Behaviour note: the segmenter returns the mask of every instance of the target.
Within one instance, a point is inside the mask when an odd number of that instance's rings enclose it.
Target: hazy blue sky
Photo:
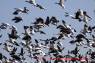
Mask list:
[[[41,4],[45,9],[46,7],[46,10],[41,10],[38,8],[34,7],[30,4],[25,2],[25,0],[0,0],[0,23],[2,22],[6,22],[10,24],[10,25],[14,25],[18,28],[19,34],[22,32],[23,32],[23,25],[30,25],[31,22],[35,21],[35,18],[38,17],[43,17],[45,20],[47,16],[56,16],[58,20],[59,18],[60,22],[62,20],[64,20],[68,23],[66,24],[71,24],[71,26],[77,30],[78,33],[82,28],[84,24],[81,22],[81,23],[76,20],[74,20],[69,17],[67,18],[68,17],[64,17],[64,12],[68,12],[73,15],[74,15],[75,12],[79,9],[81,9],[87,11],[88,15],[92,17],[93,18],[90,22],[89,20],[89,25],[95,25],[95,13],[93,12],[95,9],[95,0],[67,0],[65,3],[65,9],[63,9],[58,5],[54,4],[60,0],[37,0],[37,3]],[[12,14],[14,12],[14,8],[24,8],[22,7],[27,7],[30,11],[29,10],[29,14],[21,14],[19,15],[23,17],[23,22],[21,22],[17,24],[16,24],[10,20],[15,16]],[[50,26],[50,27],[44,29],[45,32],[47,32],[47,35],[46,36],[42,35],[41,36],[38,34],[35,35],[34,38],[40,38],[38,39],[42,38],[43,39],[48,38],[53,36],[52,34],[54,34],[59,30],[55,30],[54,28],[55,28],[54,26]],[[8,32],[8,29],[6,33],[6,30],[4,30],[0,32],[1,33],[3,33],[4,34],[2,38],[0,38],[0,42],[4,42],[5,39],[8,39],[8,37],[6,36]],[[64,45],[65,46],[67,46],[67,49],[73,48],[74,47],[70,46],[71,45],[66,42],[67,41],[69,40],[67,39],[63,42],[65,42]],[[57,35],[53,35],[55,36]]]

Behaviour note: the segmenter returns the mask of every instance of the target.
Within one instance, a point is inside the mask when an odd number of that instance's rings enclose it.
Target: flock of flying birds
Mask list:
[[[0,23],[0,31],[8,29],[12,30],[8,33],[7,32],[8,38],[8,39],[3,42],[0,43],[0,46],[4,46],[2,47],[4,48],[0,47],[0,49],[1,49],[8,54],[10,55],[8,57],[4,55],[4,54],[0,52],[0,63],[53,63],[72,63],[95,63],[95,51],[91,50],[95,48],[95,26],[90,26],[88,25],[88,21],[90,21],[94,18],[91,18],[87,13],[87,11],[80,9],[79,9],[73,14],[75,15],[70,15],[70,14],[66,12],[65,15],[65,17],[70,17],[71,19],[79,21],[84,23],[83,29],[77,34],[75,36],[75,33],[77,33],[77,30],[73,28],[72,27],[70,24],[69,26],[65,20],[59,21],[55,16],[49,17],[48,15],[46,19],[44,19],[41,17],[36,18],[34,22],[30,23],[32,24],[28,26],[23,26],[24,32],[21,32],[23,33],[19,35],[18,29],[13,25],[11,26],[10,24],[6,23]],[[51,25],[55,26],[58,31],[59,29],[58,36],[56,37],[54,36],[50,38],[44,39],[34,39],[34,41],[33,42],[33,37],[36,33],[40,33],[40,35],[47,35],[47,33],[42,30],[42,29],[46,27],[50,27],[50,25]],[[26,7],[22,8],[24,9],[19,8],[15,8],[15,11],[13,13],[15,16],[12,20],[14,23],[18,23],[24,20],[23,19],[21,16],[16,16],[18,15],[23,13],[27,14],[29,13],[29,9]],[[75,49],[70,51],[69,49],[68,52],[66,55],[61,54],[64,52],[65,48],[62,43],[66,38],[71,38],[70,42],[68,42],[72,45],[76,45]],[[36,2],[35,0],[28,0],[24,2],[26,2],[33,5],[34,6],[39,8],[43,10],[45,8],[37,3]],[[91,48],[84,54],[86,55],[82,55],[80,52],[80,47],[82,47],[83,45],[83,48]],[[64,4],[65,0],[60,0],[59,3],[55,3],[59,5],[63,8],[65,8]],[[70,60],[64,60],[60,58],[70,58]],[[3,34],[0,34],[0,40],[2,40],[2,38]],[[26,59],[30,58],[31,60],[30,62]],[[48,51],[49,52],[44,52],[44,49]],[[89,39],[88,35],[92,36]],[[79,58],[79,60],[75,59],[73,58]],[[56,58],[55,60],[51,60],[54,58]],[[61,24],[58,23],[62,22],[61,23]],[[49,57],[50,59],[47,58]],[[56,59],[59,58],[61,59]]]

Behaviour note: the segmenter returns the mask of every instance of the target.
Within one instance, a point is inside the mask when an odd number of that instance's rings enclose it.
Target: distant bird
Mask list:
[[[53,41],[57,41],[57,37],[51,37],[50,41],[51,39],[52,43]]]
[[[33,23],[31,24],[35,24],[33,26],[35,30],[39,31],[40,29],[40,28],[44,27],[45,23],[44,19],[40,17],[35,19],[37,20]]]
[[[51,22],[49,16],[48,15],[45,22],[45,26],[46,24],[48,27]]]
[[[12,58],[16,60],[20,61],[21,59],[19,56],[14,54],[15,55],[11,55]]]
[[[59,52],[58,51],[58,47],[54,46],[56,45],[54,41],[52,41],[54,42],[50,41],[49,48],[49,55],[50,53],[54,53],[58,54]]]
[[[59,0],[59,3],[55,3],[59,5],[64,9],[65,7],[64,2],[66,1],[64,0]]]
[[[62,52],[64,49],[64,47],[57,45],[58,51],[62,53]]]
[[[95,36],[93,34],[92,37],[94,39],[92,39],[95,43]]]
[[[35,39],[35,43],[39,43],[37,39]]]
[[[83,34],[90,33],[92,32],[92,27],[87,25],[88,24],[84,24],[84,29],[82,31]]]
[[[50,40],[48,39],[44,40],[40,39],[40,41],[44,41],[45,42],[45,46],[47,46],[48,45]]]
[[[93,35],[92,34],[92,39],[90,39],[91,41],[90,42],[90,46],[95,47],[95,36]]]
[[[44,9],[42,6],[36,3],[36,0],[27,0],[24,2],[27,2],[31,4],[32,4],[40,9]]]
[[[45,32],[40,30],[41,31],[37,31],[41,33],[39,34],[47,34]]]
[[[73,19],[78,19],[79,22],[83,21],[84,22],[87,23],[89,20],[93,19],[90,16],[89,17],[86,11],[80,9],[77,10],[77,12],[75,13],[75,17],[72,16],[72,15],[69,15],[69,16],[71,16]],[[68,14],[67,14],[68,15]],[[89,18],[89,19],[88,19]]]
[[[27,0],[24,2],[27,2],[34,5],[34,6],[38,5],[36,3],[36,0]]]
[[[58,39],[63,39],[64,36],[61,32],[58,37]]]
[[[81,20],[82,22],[82,18],[84,14],[83,15],[83,10],[80,9],[79,8],[75,14],[75,17],[71,17],[74,19],[78,19],[80,23]]]
[[[21,48],[21,50],[19,54],[21,55],[19,56],[23,56],[24,54],[25,53],[23,48]]]
[[[45,23],[43,18],[40,17],[35,19],[37,20],[33,23],[34,25],[43,26],[44,24]]]
[[[81,45],[84,44],[83,40],[85,39],[89,47],[89,42],[90,42],[88,38],[86,37],[84,36],[86,35],[80,34],[79,34],[75,37],[76,39],[69,42],[70,43],[72,44],[77,43]]]
[[[0,39],[2,36],[2,34],[0,34]]]
[[[73,44],[77,43],[76,42],[75,40],[72,40],[68,43]]]
[[[40,9],[41,9],[45,10],[46,9],[42,6],[38,4],[35,6],[38,7]]]
[[[10,27],[11,31],[11,33],[8,33],[9,40],[7,41],[17,46],[19,46],[19,45],[16,40],[21,37],[18,35],[17,28],[16,29],[13,25],[11,29]]]
[[[63,20],[62,19],[62,24],[63,24],[65,28],[67,28],[71,29],[71,25],[69,25]]]
[[[28,29],[30,27],[28,26],[23,26],[24,30]]]
[[[60,42],[57,42],[57,45],[61,47],[63,47],[63,46],[62,42],[58,41]]]
[[[86,23],[89,21],[88,18],[92,19],[87,13],[86,11],[83,11],[83,16],[84,14],[83,21]]]
[[[94,27],[93,25],[92,30],[95,30],[95,26]]]
[[[71,34],[72,35],[77,31],[75,29],[70,26],[72,25],[68,25],[63,19],[62,22],[65,27],[65,28],[69,29],[69,31]],[[72,36],[71,38],[73,38]]]
[[[63,29],[65,27],[63,25],[59,25],[55,28],[59,29]]]
[[[68,25],[65,23],[62,25],[57,26],[57,29],[60,29],[60,35],[61,39],[63,36],[70,37],[70,34],[71,36],[74,32],[74,29],[69,26],[71,25]],[[62,34],[63,34],[63,35],[62,36]]]
[[[7,23],[4,23],[4,22],[0,24],[0,29],[8,29],[6,28],[11,26]]]
[[[14,55],[16,53],[17,49],[17,48],[14,47],[10,54],[10,55]]]
[[[19,38],[17,30],[17,27],[16,29],[13,25],[11,29],[13,30],[11,30],[11,34],[8,33],[9,38],[15,39]]]
[[[70,53],[75,55],[75,57],[77,57],[79,50],[77,45],[74,50],[70,51],[72,52]]]
[[[59,20],[56,20],[58,19],[54,16],[52,16],[50,20],[51,24],[56,25],[56,27],[58,22],[59,24]]]
[[[16,15],[20,13],[28,13],[29,9],[28,11],[27,7],[24,7],[24,9],[19,8],[15,8],[15,12],[14,10],[13,14]]]
[[[17,23],[23,20],[21,16],[16,17],[18,16],[15,17],[11,20],[14,21],[16,23]]]
[[[35,45],[32,50],[33,50],[34,53],[32,54],[37,55],[43,55],[44,57],[45,54],[42,49],[43,48],[40,48],[44,46],[42,45],[37,41]]]
[[[22,33],[25,35],[22,37],[22,41],[23,40],[27,43],[25,44],[29,44],[29,43],[31,39],[31,34],[29,26],[24,26],[24,29],[25,33]]]
[[[3,58],[3,56],[1,52],[0,54],[0,60],[4,59]]]
[[[29,41],[31,40],[31,36],[29,35],[25,35],[22,39],[22,40]]]
[[[66,23],[65,20],[62,20],[63,25],[67,24]]]
[[[30,30],[30,34],[34,35],[36,33],[34,28],[32,27],[34,26],[30,26],[29,28]]]
[[[68,12],[67,13],[66,11],[64,16],[66,17],[70,16]]]
[[[6,52],[11,52],[13,50],[13,46],[7,43],[4,43],[4,50],[8,51]]]

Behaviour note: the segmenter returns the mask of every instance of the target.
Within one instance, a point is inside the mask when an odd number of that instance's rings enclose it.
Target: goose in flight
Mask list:
[[[48,15],[45,22],[45,26],[46,24],[48,27],[51,22],[50,21],[50,17]]]
[[[75,11],[75,17],[70,16],[74,19],[78,19],[80,23],[82,20],[83,14],[83,10],[79,9],[78,9],[76,13]]]
[[[34,24],[33,28],[34,27],[38,32],[40,28],[44,27],[44,23],[45,23],[43,18],[40,17],[35,19],[37,20],[31,24]]]
[[[24,2],[27,2],[34,5],[34,6],[38,5],[36,3],[36,0],[27,0]]]
[[[55,3],[59,5],[64,9],[65,8],[64,3],[65,0],[60,0],[59,3]]]
[[[3,44],[4,46],[4,48],[2,48],[8,52],[11,52],[13,48],[12,44],[8,42]],[[7,40],[6,39],[6,41],[7,41]]]
[[[83,21],[86,23],[92,19],[87,13],[88,12],[84,11],[83,12],[84,17],[83,15]],[[88,20],[88,18],[89,18],[89,19]]]
[[[50,20],[51,24],[56,25],[56,27],[59,22],[59,20],[54,16],[52,16]]]
[[[85,23],[86,24],[88,24],[86,23],[92,19],[89,15],[88,15],[86,11],[79,9],[78,9],[76,13],[75,11],[75,16],[69,15],[68,14],[67,12],[65,16],[67,16],[65,17],[70,16],[72,19],[76,19],[79,20],[80,23],[81,21]]]
[[[21,22],[23,20],[21,16],[16,16],[11,20],[14,21],[16,23]]]
[[[1,23],[0,25],[0,29],[7,29],[7,27],[11,26],[7,23]]]
[[[17,30],[13,25],[12,27],[11,34],[8,33],[9,38],[16,39],[20,36],[16,35],[18,34]]]
[[[45,10],[46,9],[42,6],[38,4],[35,6],[38,7],[40,9],[41,9]]]
[[[40,9],[44,9],[44,7],[36,3],[36,0],[27,0],[24,2],[27,2],[31,4],[32,4]]]
[[[24,7],[24,9],[20,8],[13,8],[16,10],[12,13],[15,15],[22,13],[28,13],[29,9],[28,11],[27,7]]]

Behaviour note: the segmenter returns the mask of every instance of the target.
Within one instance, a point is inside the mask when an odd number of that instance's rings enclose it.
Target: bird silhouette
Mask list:
[[[0,29],[6,29],[11,26],[7,23],[1,23],[0,25]]]
[[[36,0],[27,0],[24,2],[27,2],[34,5],[34,6],[39,8],[40,9],[45,9],[45,8],[37,3],[36,4]]]
[[[34,5],[35,7],[36,5],[36,0],[28,0],[24,1]]]
[[[64,0],[59,0],[59,3],[55,3],[59,5],[64,9],[65,7],[64,2],[66,1]]]
[[[49,25],[51,22],[49,16],[46,18],[45,25],[49,26]]]
[[[57,25],[58,21],[59,22],[56,17],[52,16],[50,20],[51,24],[56,25]]]
[[[19,8],[15,8],[15,11],[12,13],[15,15],[17,15],[21,13],[28,13],[29,9],[28,11],[27,7],[24,7],[24,9]]]
[[[17,23],[23,20],[22,17],[18,16],[17,18],[17,16],[13,18],[12,21],[15,21],[13,22]]]

